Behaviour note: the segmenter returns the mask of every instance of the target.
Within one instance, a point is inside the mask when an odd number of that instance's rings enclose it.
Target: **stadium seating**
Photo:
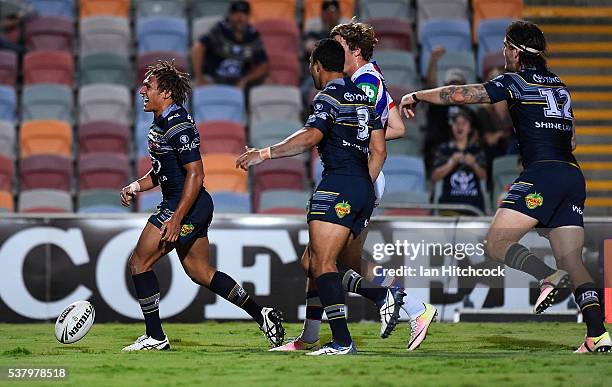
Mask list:
[[[63,156],[68,158],[72,158],[72,130],[69,124],[63,121],[45,120],[35,120],[33,121],[26,121],[21,124],[20,133],[20,158],[24,158],[33,155],[54,155]]]
[[[421,149],[421,142],[420,135],[416,135],[407,130],[406,137],[386,142],[386,148],[388,156],[397,155],[403,155],[408,156],[419,157]]]
[[[320,30],[322,27],[320,17],[323,0],[309,0],[303,2],[304,10],[303,14],[304,28],[305,31],[313,31]],[[355,13],[355,0],[339,0],[341,19],[341,24],[351,19]]]
[[[94,53],[81,56],[80,61],[79,82],[81,86],[99,83],[106,84],[115,84],[131,88],[133,84],[132,70],[132,66],[128,58],[120,54],[106,53]]]
[[[209,16],[217,16],[221,17],[225,16],[228,12],[229,8],[229,0],[209,0],[205,1],[192,1],[191,6],[192,18],[199,18]]]
[[[70,159],[64,156],[52,155],[34,155],[21,158],[19,167],[20,187],[21,190],[43,189],[54,189],[69,192],[71,188],[72,167],[72,163]]]
[[[129,18],[130,4],[130,0],[80,0],[80,17],[81,19],[92,16],[106,15],[117,16],[125,18]]]
[[[0,155],[13,159],[15,158],[15,143],[16,133],[15,126],[12,122],[6,121],[0,121]]]
[[[159,189],[151,190],[137,194],[137,208],[138,212],[152,212],[156,210],[158,205],[162,202],[162,194]]]
[[[59,16],[48,16],[44,17],[36,17],[26,23],[25,28],[25,43],[28,50],[62,50],[72,52],[73,48],[74,32],[74,26],[72,20],[68,18]]]
[[[150,171],[152,167],[151,158],[148,156],[138,157],[137,172],[137,177],[139,178],[143,176]]]
[[[160,60],[174,61],[175,64],[178,69],[184,72],[189,72],[189,65],[186,57],[176,52],[160,51],[151,51],[153,52],[142,53],[137,56],[137,84],[143,81],[148,66],[155,64]]]
[[[16,93],[14,87],[4,85],[0,85],[0,120],[12,122],[15,122],[16,102]]]
[[[497,202],[504,191],[507,185],[511,184],[516,178],[519,172],[518,163],[518,155],[508,155],[495,158],[493,161],[492,169],[493,187],[493,203]]]
[[[197,123],[201,122],[222,120],[235,122],[243,125],[246,121],[245,114],[244,96],[242,90],[236,87],[223,85],[211,85],[196,88],[193,94],[193,112]]]
[[[128,126],[122,125],[112,121],[93,121],[81,125],[78,129],[79,152],[82,154],[86,153],[103,152],[128,154],[130,150],[129,141],[130,130]]]
[[[273,52],[268,52],[269,66],[269,74],[267,79],[267,83],[271,84],[293,86],[299,86],[300,66],[298,58],[295,52],[291,51],[285,52],[275,51]]]
[[[197,124],[201,139],[201,145],[200,150],[203,154],[220,153],[226,153],[238,155],[242,153],[246,144],[246,133],[245,128],[241,125],[233,122],[225,121],[209,121]]]
[[[13,160],[0,154],[0,191],[9,191],[9,192],[13,190],[14,166]]]
[[[251,20],[254,22],[267,19],[282,19],[290,21],[294,21],[296,18],[296,0],[250,0],[251,8]]]
[[[265,19],[258,22],[253,25],[260,34],[264,44],[267,53],[278,52],[295,52],[299,47],[299,33],[295,21],[289,20],[281,20]]]
[[[14,202],[12,193],[7,191],[1,191],[0,189],[0,213],[5,212],[13,212],[14,210]]]
[[[485,55],[483,59],[483,63],[480,69],[479,75],[484,81],[488,80],[486,78],[491,71],[495,68],[499,68],[503,69],[505,64],[505,60],[501,51],[497,52],[493,52]]]
[[[385,194],[397,192],[425,192],[425,170],[423,161],[421,157],[401,156],[388,156],[383,167],[386,181]]]
[[[437,64],[437,76],[438,86],[443,86],[444,84],[446,72],[452,69],[460,69],[466,77],[466,83],[470,84],[476,82],[476,64],[473,52],[471,51],[456,52],[452,51],[447,51],[439,60]]]
[[[414,17],[410,5],[411,0],[359,0],[360,20],[365,21],[376,18],[402,18],[411,21]]]
[[[187,46],[189,39],[188,27],[186,19],[175,17],[152,16],[139,19],[136,25],[138,44],[138,53],[142,53],[154,51],[170,51],[177,52],[184,56],[187,55]]]
[[[18,70],[17,63],[17,56],[15,52],[8,50],[0,50],[0,84],[8,85],[14,87],[16,82],[17,74]]]
[[[89,190],[81,191],[78,196],[78,212],[87,213],[121,213],[130,212],[130,209],[121,205],[119,196],[117,190],[97,189]]]
[[[18,204],[19,212],[26,212],[30,213],[35,212],[55,212],[60,213],[73,211],[72,199],[69,193],[61,190],[43,189],[36,189],[34,190],[21,191],[18,200]]]
[[[131,125],[131,105],[129,91],[126,87],[116,85],[98,84],[82,86],[79,91],[79,123],[82,124],[93,121],[97,121],[110,120],[125,125]]]
[[[259,202],[260,195],[265,191],[279,189],[296,190],[301,191],[305,189],[306,175],[306,170],[303,162],[295,159],[280,159],[278,160],[272,160],[260,165],[256,166],[253,171],[254,191],[253,196],[255,204]]]
[[[51,84],[60,84],[72,87],[74,80],[74,75],[75,71],[73,57],[70,52],[62,51],[32,51],[24,55],[23,65],[24,79],[25,85],[38,84],[42,83]]]
[[[209,16],[204,16],[193,20],[191,29],[192,33],[192,41],[194,42],[200,40],[201,37],[209,32],[222,18],[221,16],[213,15]]]
[[[124,155],[116,153],[90,153],[79,155],[78,164],[78,172],[79,188],[81,191],[89,189],[120,189],[126,185],[132,175],[128,157]]]
[[[250,127],[249,140],[249,145],[259,148],[269,146],[283,140],[291,134],[303,127],[302,123],[298,121],[293,121],[276,120],[272,121],[264,121],[254,124]]]
[[[135,129],[135,134],[134,138],[136,151],[138,157],[143,156],[149,156],[148,143],[148,136],[151,124],[151,122],[141,122],[136,125],[134,131]]]
[[[430,19],[441,18],[451,19],[456,18],[468,20],[468,0],[417,0],[416,4],[417,16],[417,25],[420,25],[424,22]]]
[[[75,0],[26,0],[26,3],[34,9],[38,15],[43,16],[61,16],[73,19],[75,15]]]
[[[384,76],[387,86],[415,87],[420,84],[420,81],[416,67],[415,59],[413,54],[409,52],[397,50],[383,50],[375,52],[374,58],[383,71]]]
[[[215,213],[244,214],[251,213],[251,204],[249,195],[244,193],[230,192],[215,192],[211,194],[214,203]]]
[[[393,204],[408,208],[394,208],[382,209],[382,214],[388,216],[426,216],[430,215],[431,211],[427,209],[410,208],[410,205],[419,204],[425,204],[429,203],[429,193],[421,191],[391,192],[385,192],[381,201],[381,205],[384,206],[388,204]]]
[[[367,22],[375,28],[378,43],[376,46],[376,50],[392,50],[394,49],[406,51],[413,51],[414,40],[412,27],[411,23],[403,19],[395,18],[382,18],[380,19],[372,19]]]
[[[473,20],[472,25],[474,42],[478,42],[478,37],[477,28],[481,21],[487,19],[505,18],[516,19],[520,19],[523,11],[523,0],[472,0]]]
[[[290,87],[274,85],[262,85],[264,86],[253,87],[249,93],[250,115],[250,125],[252,126],[260,122],[276,120],[281,120],[297,122],[301,122],[302,100],[298,87]]]
[[[258,213],[275,214],[291,214],[302,215],[306,213],[306,206],[311,194],[309,191],[283,190],[269,190],[262,193],[258,206]]]
[[[235,168],[236,154],[211,154],[203,156],[203,161],[205,176],[204,187],[210,192],[217,192],[221,191],[228,192],[247,192],[247,174],[242,169]]]
[[[437,46],[441,46],[445,47],[447,51],[464,52],[470,52],[472,49],[472,43],[470,35],[470,29],[468,21],[460,19],[432,19],[425,22],[420,26],[419,37],[422,44],[420,66],[421,64],[421,74],[425,77],[432,49]]]
[[[55,120],[64,121],[69,123],[73,123],[73,95],[70,87],[63,85],[41,84],[26,86],[23,89],[21,101],[21,121],[38,120]]]
[[[94,16],[81,19],[79,27],[80,53],[85,54],[105,52],[111,52],[125,56],[129,56],[131,48],[131,35],[129,21],[122,17],[102,15],[104,16]]]
[[[168,16],[185,18],[185,14],[186,0],[134,0],[137,18],[153,16]]]
[[[488,19],[480,22],[479,26],[477,27],[478,35],[478,61],[477,61],[479,70],[483,68],[485,56],[488,54],[501,52],[501,47],[502,47],[505,35],[505,30],[512,21],[512,19]]]

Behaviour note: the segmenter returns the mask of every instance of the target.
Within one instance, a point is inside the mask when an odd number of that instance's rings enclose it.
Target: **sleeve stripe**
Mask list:
[[[190,129],[194,129],[194,125],[189,122],[184,122],[173,126],[164,134],[164,139],[169,139],[173,137],[180,132],[186,130]]]

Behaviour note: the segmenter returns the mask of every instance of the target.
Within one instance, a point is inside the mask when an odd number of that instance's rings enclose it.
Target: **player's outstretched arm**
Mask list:
[[[159,184],[154,174],[153,170],[152,168],[149,172],[139,179],[131,183],[127,186],[122,189],[120,193],[121,204],[126,207],[130,206],[131,200],[135,197],[137,192],[142,192],[147,191],[153,188]]]
[[[236,160],[236,168],[240,168],[246,170],[250,167],[259,164],[268,159],[275,158],[281,158],[294,156],[302,153],[310,149],[321,141],[323,137],[323,133],[318,129],[311,127],[306,127],[297,131],[281,142],[270,147],[262,149],[252,148],[247,148],[245,152]]]
[[[389,110],[389,116],[387,121],[387,125],[385,133],[385,140],[392,140],[402,138],[406,135],[406,130],[398,108],[395,106]]]
[[[414,106],[421,101],[439,105],[459,105],[485,103],[491,103],[491,100],[483,84],[471,84],[469,85],[453,85],[441,87],[433,89],[423,90],[407,94],[403,96],[400,104],[400,108],[408,118],[414,117]]]
[[[385,137],[385,131],[381,130],[373,130],[371,133],[369,148],[370,154],[368,162],[368,167],[370,176],[372,182],[376,181],[379,175],[387,156],[386,150]]]

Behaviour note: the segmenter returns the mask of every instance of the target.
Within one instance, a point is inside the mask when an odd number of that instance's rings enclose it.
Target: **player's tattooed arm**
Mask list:
[[[439,88],[434,90],[438,90],[439,98],[443,105],[448,105],[474,104],[481,103],[490,103],[491,101],[489,96],[483,84],[472,84],[470,85],[452,85]],[[416,96],[420,98],[420,94]]]

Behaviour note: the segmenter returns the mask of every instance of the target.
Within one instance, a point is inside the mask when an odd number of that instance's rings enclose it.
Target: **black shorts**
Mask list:
[[[507,208],[515,210],[539,220],[538,228],[554,228],[564,226],[583,226],[583,214],[586,195],[585,180],[580,168],[576,164],[560,161],[544,161],[531,163],[514,182],[501,204],[500,208]]]
[[[207,237],[209,227],[213,218],[214,205],[211,197],[206,190],[202,190],[190,210],[181,222],[181,229],[176,244],[183,245],[190,243],[192,240],[203,237]],[[167,202],[163,201],[157,208],[157,211],[149,217],[148,221],[159,229],[161,229],[163,223],[173,215],[174,211],[170,209]]]
[[[307,221],[318,220],[341,225],[349,228],[355,239],[367,225],[374,209],[375,197],[374,188],[372,183],[369,178],[356,176],[338,175],[326,175],[322,180],[309,201],[308,208]]]

